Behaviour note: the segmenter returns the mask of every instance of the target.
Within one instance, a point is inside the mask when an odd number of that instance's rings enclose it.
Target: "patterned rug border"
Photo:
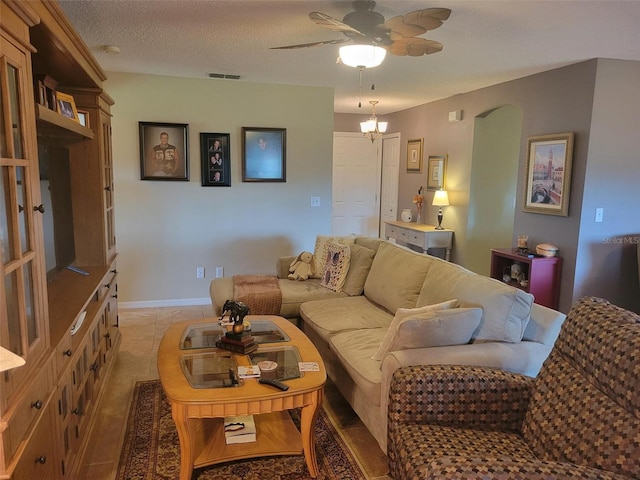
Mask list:
[[[137,381],[134,384],[128,411],[126,425],[116,476],[116,480],[170,480],[177,479],[179,475],[179,450],[177,437],[171,416],[169,406],[159,381],[158,379]],[[316,453],[319,470],[318,480],[364,480],[368,478],[360,461],[349,447],[346,437],[337,426],[331,412],[321,408],[316,425]],[[303,455],[293,456],[262,457],[254,459],[235,461],[200,469],[194,470],[193,480],[238,479],[310,480]],[[174,450],[163,454],[163,428],[170,431],[172,438],[164,439]]]

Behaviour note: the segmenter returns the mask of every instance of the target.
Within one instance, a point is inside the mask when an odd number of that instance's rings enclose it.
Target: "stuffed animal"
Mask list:
[[[299,280],[304,281],[315,274],[315,264],[313,254],[307,251],[302,251],[290,265],[288,278],[292,280]]]

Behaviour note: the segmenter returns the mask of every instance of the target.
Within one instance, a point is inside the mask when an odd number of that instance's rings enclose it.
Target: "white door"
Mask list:
[[[379,226],[379,174],[381,162],[381,153],[380,140],[372,142],[359,133],[352,133],[334,132],[333,147],[332,204],[332,235],[346,235],[355,234],[369,236],[378,236]]]
[[[400,134],[396,133],[388,136],[383,137],[382,144],[382,166],[380,212],[380,237],[384,239],[385,233],[385,228],[384,221],[397,220],[398,193],[400,158]]]

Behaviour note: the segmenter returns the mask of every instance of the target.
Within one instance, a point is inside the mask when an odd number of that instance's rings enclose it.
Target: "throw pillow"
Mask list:
[[[321,285],[336,292],[341,292],[349,269],[351,255],[349,246],[335,243],[330,243],[328,247],[323,273],[321,281]]]
[[[375,255],[375,251],[361,245],[355,244],[349,245],[351,257],[349,269],[344,283],[343,290],[348,296],[357,296],[363,293],[365,282]]]
[[[430,347],[454,345],[461,345],[470,343],[473,333],[482,320],[483,309],[477,308],[459,308],[446,310],[434,311],[405,318],[398,326],[396,333],[389,347],[389,351],[403,350]]]
[[[399,325],[405,319],[417,315],[421,315],[440,310],[450,309],[454,309],[458,307],[459,303],[457,299],[453,299],[445,302],[411,309],[401,308],[397,309],[394,317],[378,350],[371,358],[375,360],[382,360],[388,351],[389,351]]]
[[[355,243],[355,236],[327,236],[317,235],[314,251],[315,269],[315,278],[322,278],[327,254],[328,247],[330,243],[337,243],[347,245]]]

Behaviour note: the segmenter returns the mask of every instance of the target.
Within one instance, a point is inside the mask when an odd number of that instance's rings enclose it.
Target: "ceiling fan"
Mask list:
[[[445,8],[429,8],[394,17],[386,21],[383,15],[374,11],[377,2],[371,0],[355,0],[353,4],[354,11],[347,14],[341,21],[320,12],[310,12],[309,17],[314,23],[334,31],[343,33],[346,38],[309,43],[276,47],[272,49],[293,49],[351,42],[358,44],[372,45],[384,48],[390,54],[401,56],[420,56],[440,52],[443,47],[442,43],[418,37],[428,31],[438,28],[449,16],[452,10]]]

